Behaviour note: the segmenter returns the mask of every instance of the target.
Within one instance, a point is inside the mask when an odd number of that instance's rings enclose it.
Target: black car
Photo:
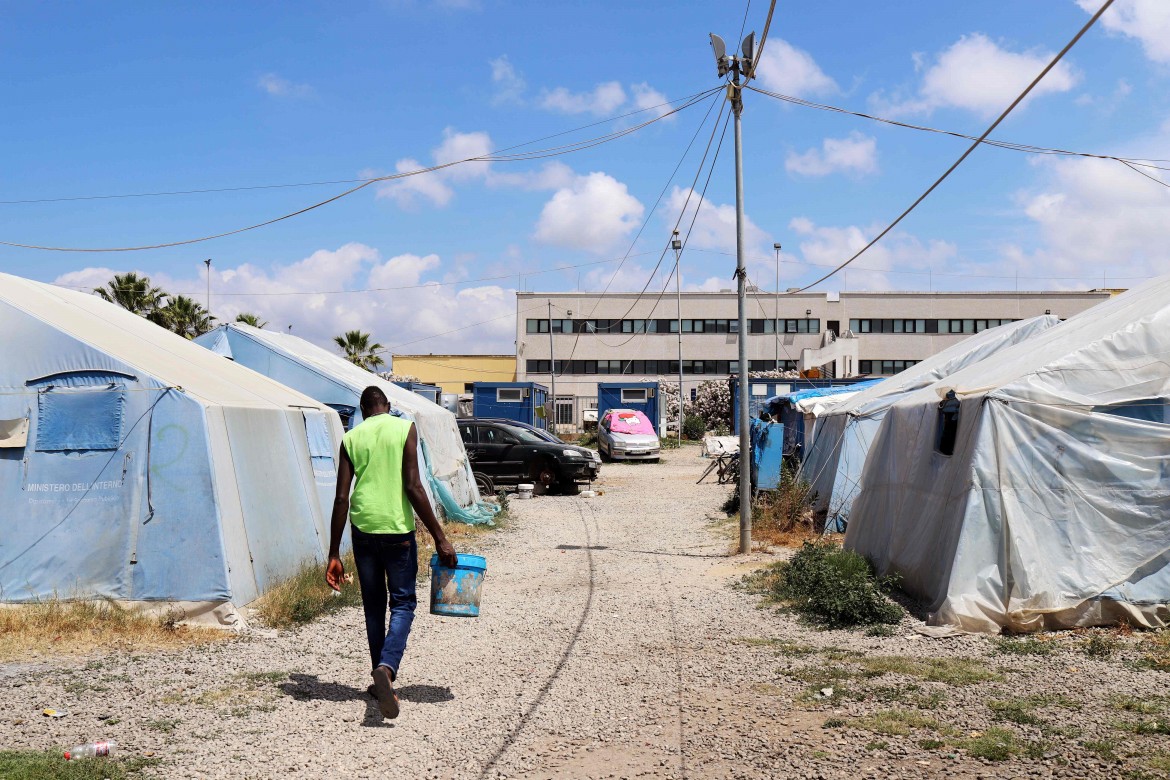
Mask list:
[[[555,488],[567,494],[576,494],[579,490],[578,485],[595,479],[600,469],[600,459],[595,451],[565,443],[551,442],[522,427],[497,420],[489,421],[472,418],[458,420],[461,434],[480,492],[490,494],[499,486],[531,482],[539,495]]]

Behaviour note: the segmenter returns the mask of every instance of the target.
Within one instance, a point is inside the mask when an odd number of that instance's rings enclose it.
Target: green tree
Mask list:
[[[162,315],[162,325],[177,334],[189,339],[193,339],[213,329],[216,318],[211,315],[203,306],[193,299],[186,296],[178,295],[171,298],[166,305],[159,311]]]
[[[380,343],[370,343],[371,335],[357,330],[352,330],[334,338],[334,342],[343,352],[347,360],[360,367],[372,371],[384,364],[384,360],[377,353],[384,349]]]
[[[95,293],[104,300],[116,304],[129,311],[162,325],[163,318],[160,313],[166,302],[168,295],[160,288],[152,285],[149,277],[141,276],[134,272],[129,272],[124,274],[117,274],[103,287],[95,289]]]
[[[250,313],[241,313],[236,316],[235,322],[245,324],[254,327],[262,329],[268,324],[267,321],[262,321],[257,315]]]

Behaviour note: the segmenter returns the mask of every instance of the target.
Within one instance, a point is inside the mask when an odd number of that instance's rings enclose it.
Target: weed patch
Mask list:
[[[885,595],[892,586],[892,581],[876,579],[868,562],[858,554],[827,544],[806,543],[790,560],[776,565],[778,576],[773,585],[773,592],[777,598],[790,604],[809,621],[826,628],[840,628],[899,622],[903,613],[902,608],[890,601]]]
[[[1170,671],[1170,632],[1160,631],[1146,636],[1141,644],[1141,649],[1143,654],[1139,666],[1160,671]]]
[[[138,757],[65,760],[59,751],[0,751],[0,776],[8,780],[125,780],[136,777],[143,769],[159,764],[158,760]]]
[[[1103,633],[1096,633],[1083,643],[1083,649],[1086,655],[1093,658],[1106,659],[1112,657],[1119,648],[1121,643],[1117,638]]]
[[[1092,753],[1103,759],[1110,761],[1114,761],[1118,760],[1115,743],[1108,740],[1085,740],[1078,744],[1087,751]]]
[[[356,582],[343,584],[340,597],[334,596],[334,592],[325,582],[323,565],[315,561],[308,561],[291,577],[267,592],[256,604],[257,612],[267,625],[276,628],[288,628],[306,624],[321,616],[336,612],[345,607],[361,605],[360,588]],[[356,573],[356,566],[351,552],[344,555],[342,560],[346,573]]]
[[[860,660],[861,665],[867,676],[878,676],[890,673],[914,677],[929,681],[946,683],[952,685],[967,685],[987,681],[994,681],[1002,679],[1001,675],[989,669],[978,660],[966,658],[915,658],[904,656],[872,656]]]
[[[956,746],[962,748],[972,757],[992,761],[1003,761],[1017,755],[1035,758],[1042,757],[1044,750],[1044,744],[1019,739],[1012,731],[1003,728],[993,727],[976,736],[956,742]]]
[[[937,731],[941,728],[938,722],[919,713],[906,710],[885,710],[850,720],[847,725],[877,734],[887,736],[906,736],[911,734],[913,730]]]
[[[159,649],[231,639],[230,633],[213,629],[181,626],[173,615],[154,616],[137,609],[125,608],[112,601],[66,601],[54,598],[25,604],[0,608],[0,661],[26,659],[39,654],[84,654],[113,649]]]
[[[815,539],[819,534],[813,511],[816,495],[807,481],[801,480],[791,466],[783,464],[776,489],[759,491],[753,503],[753,536],[765,544],[791,546]]]
[[[1160,696],[1140,698],[1126,695],[1113,696],[1109,703],[1114,709],[1146,715],[1156,715],[1162,713],[1166,706],[1166,699]]]

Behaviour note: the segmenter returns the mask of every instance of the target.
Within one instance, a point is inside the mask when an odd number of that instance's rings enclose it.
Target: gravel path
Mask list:
[[[420,611],[398,685],[404,711],[396,721],[383,723],[364,691],[369,679],[360,612],[350,609],[301,629],[169,653],[104,655],[84,661],[0,667],[0,748],[59,748],[87,738],[117,738],[122,753],[163,757],[149,772],[165,778],[374,777],[433,778],[772,777],[841,778],[1159,777],[1159,755],[1170,748],[1164,716],[1164,673],[1138,667],[1139,638],[1121,639],[1113,659],[1090,658],[1082,651],[1083,636],[1058,637],[1046,655],[1006,654],[984,636],[928,640],[908,617],[891,637],[811,630],[730,584],[770,555],[730,558],[731,530],[713,520],[728,488],[694,484],[705,463],[689,448],[668,453],[662,464],[606,465],[598,498],[551,497],[512,502],[513,521],[482,548],[489,564],[483,613],[477,620],[437,618]],[[1003,762],[974,758],[959,743],[986,735],[989,728],[1009,728],[1016,753]],[[928,678],[953,672],[922,661],[968,657],[989,679],[958,686]],[[38,714],[49,705],[69,711],[69,717],[53,721]],[[1140,734],[1117,729],[1123,723],[1155,723]],[[897,665],[883,674],[873,663]]]

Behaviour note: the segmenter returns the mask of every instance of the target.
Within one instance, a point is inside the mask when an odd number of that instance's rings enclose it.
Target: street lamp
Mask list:
[[[681,447],[683,427],[683,383],[681,295],[681,253],[683,245],[679,237],[679,231],[674,229],[671,246],[676,256],[676,264],[675,268],[676,282],[677,308],[678,355],[679,389],[678,428],[678,438]]]
[[[775,293],[775,317],[773,325],[775,345],[775,370],[780,371],[780,360],[779,355],[780,347],[779,324],[780,292],[779,281],[779,271],[781,243],[774,243],[773,246],[775,253],[775,272],[776,276]]]
[[[212,260],[211,258],[203,260],[206,268],[206,307],[209,316],[210,314],[210,277]]]

